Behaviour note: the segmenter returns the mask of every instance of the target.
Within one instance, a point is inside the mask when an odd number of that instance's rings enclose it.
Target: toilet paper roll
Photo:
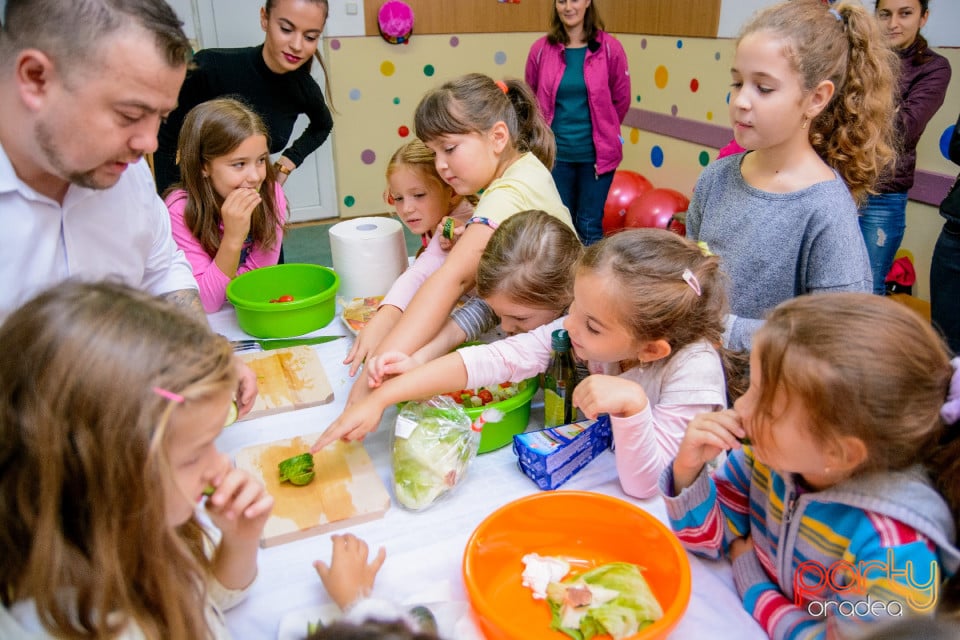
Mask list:
[[[382,217],[361,217],[343,221],[332,226],[329,231],[333,267],[340,277],[339,295],[345,299],[385,295],[395,280],[401,275],[408,265],[408,260],[402,224],[394,219]]]

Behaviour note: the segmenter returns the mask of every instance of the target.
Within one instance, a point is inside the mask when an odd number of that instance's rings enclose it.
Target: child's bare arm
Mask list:
[[[387,304],[381,306],[375,314],[357,335],[351,348],[343,363],[350,364],[349,375],[354,376],[360,367],[368,357],[372,355],[385,336],[390,332],[397,323],[402,315],[402,311],[396,306]]]
[[[487,225],[473,224],[468,227],[451,251],[442,266],[427,279],[417,292],[398,323],[375,350],[375,354],[391,351],[413,354],[424,345],[438,332],[461,295],[473,289],[480,258],[493,231]]]
[[[454,321],[448,320],[438,334],[429,342],[411,356],[404,356],[395,352],[388,352],[371,358],[367,365],[367,374],[370,388],[374,388],[379,386],[390,377],[402,374],[418,366],[445,355],[464,342],[466,334]]]
[[[332,423],[311,448],[314,453],[338,439],[353,440],[360,439],[377,428],[381,419],[383,410],[391,404],[403,401],[430,397],[437,394],[462,388],[467,384],[467,371],[460,354],[452,353],[418,367],[404,374],[389,380],[360,400],[350,405],[338,419]]]

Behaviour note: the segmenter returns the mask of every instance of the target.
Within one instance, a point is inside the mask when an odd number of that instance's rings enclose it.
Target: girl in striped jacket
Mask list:
[[[957,571],[960,553],[954,545],[960,489],[960,424],[960,357],[951,362],[940,336],[914,312],[890,300],[858,292],[802,296],[777,306],[756,336],[751,357],[749,390],[729,410],[696,416],[690,423],[676,457],[660,478],[672,527],[689,551],[712,558],[728,557],[733,564],[734,581],[745,607],[772,638],[845,637],[865,630],[858,624],[886,618],[933,612],[940,598],[943,579]],[[729,449],[722,466],[710,475],[707,463]]]

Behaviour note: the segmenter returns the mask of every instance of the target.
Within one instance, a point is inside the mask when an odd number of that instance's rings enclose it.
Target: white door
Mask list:
[[[171,3],[185,23],[187,34],[195,37],[199,48],[220,48],[252,46],[263,42],[264,34],[260,27],[259,12],[264,0],[179,0]],[[334,217],[338,216],[331,134],[321,147],[307,157],[301,166],[291,174],[284,187],[291,211],[291,221],[296,222]],[[307,119],[302,114],[295,125],[291,140],[295,140],[306,127]],[[314,61],[312,72],[321,88],[325,89],[322,68]]]

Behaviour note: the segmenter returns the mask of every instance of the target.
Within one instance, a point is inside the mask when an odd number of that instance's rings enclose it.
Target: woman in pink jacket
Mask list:
[[[577,232],[586,246],[602,238],[603,208],[614,173],[622,158],[621,124],[629,108],[631,92],[626,55],[621,43],[603,31],[604,25],[593,0],[554,0],[554,11],[551,16],[549,33],[535,42],[530,49],[525,70],[525,79],[535,92],[540,107],[556,138],[557,158],[552,173],[563,202],[571,212]]]

